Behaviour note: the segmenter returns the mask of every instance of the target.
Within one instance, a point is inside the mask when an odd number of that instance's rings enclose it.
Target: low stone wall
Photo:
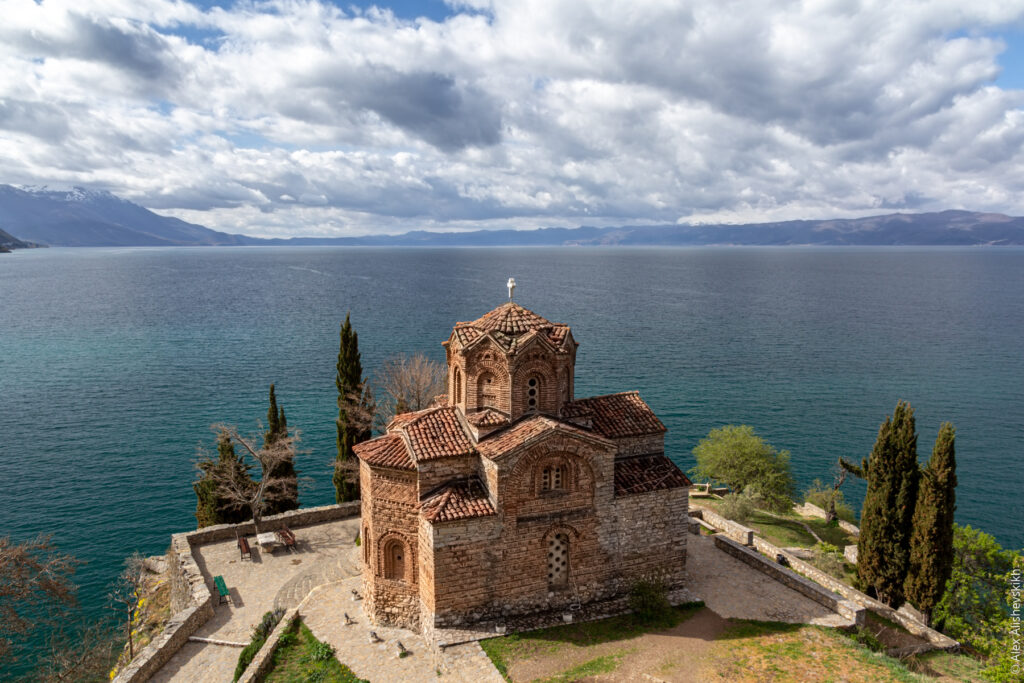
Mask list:
[[[171,548],[168,556],[171,586],[171,609],[174,614],[165,626],[163,632],[141,651],[114,679],[114,683],[140,683],[147,680],[167,662],[194,633],[214,615],[214,606],[211,589],[213,578],[202,573],[192,554],[193,547],[213,542],[232,539],[237,535],[251,535],[256,532],[252,521],[233,525],[216,525],[191,532],[172,535]],[[360,501],[295,510],[263,518],[260,525],[263,531],[277,530],[285,526],[298,527],[360,516]]]
[[[866,609],[842,597],[768,559],[759,553],[728,538],[716,534],[714,540],[716,547],[737,558],[781,583],[836,613],[853,621],[856,626],[864,626]]]
[[[730,520],[707,508],[696,506],[691,506],[690,515],[698,517],[723,533],[730,538],[744,545],[753,545],[754,531],[749,528]],[[699,511],[699,515],[694,513]]]
[[[814,517],[824,519],[828,518],[827,512],[823,509],[809,502],[806,502],[801,505],[794,505],[793,510],[798,514],[809,517]],[[848,533],[855,536],[859,536],[859,529],[856,525],[837,518],[837,523],[839,527]]]
[[[956,649],[960,643],[928,627],[919,621],[884,604],[851,587],[792,554],[759,538],[755,538],[754,546],[759,552],[773,558],[780,554],[786,557],[793,569],[834,592],[874,613],[896,622],[912,634],[928,641],[936,649]]]
[[[837,520],[838,526],[845,531],[850,534],[854,536],[859,536],[859,527],[851,523],[847,522],[843,520]]]
[[[297,527],[360,516],[360,501],[354,501],[345,503],[308,508],[302,508],[262,518],[259,526],[263,532],[280,530],[283,526]],[[255,526],[250,522],[210,526],[187,534],[192,546],[201,545],[213,542],[232,539],[237,535],[255,535]]]
[[[255,683],[261,680],[269,671],[274,653],[278,646],[280,638],[296,619],[300,617],[298,607],[293,607],[287,611],[250,663],[239,679],[239,683]]]

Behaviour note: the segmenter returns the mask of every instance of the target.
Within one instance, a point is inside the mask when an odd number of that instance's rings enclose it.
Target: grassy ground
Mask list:
[[[509,681],[509,666],[517,661],[539,657],[560,657],[569,649],[587,648],[611,642],[628,640],[643,634],[652,628],[632,615],[623,615],[602,620],[555,627],[481,641],[480,645],[502,675]],[[598,673],[607,673],[615,669],[616,662],[629,652],[625,650],[618,653],[592,658],[561,673],[550,681],[574,680]],[[703,608],[703,603],[692,603],[674,608],[672,617],[654,628],[667,628],[677,625]]]
[[[309,682],[338,683],[367,683],[364,679],[360,679],[346,666],[337,660],[327,644],[320,642],[302,622],[296,622],[281,638],[279,645],[274,654],[270,671],[263,680],[267,683],[305,683]]]
[[[929,677],[942,677],[958,681],[977,683],[988,680],[981,676],[981,671],[986,667],[982,662],[970,656],[940,651],[936,651],[909,658],[906,662],[907,667],[911,670],[925,675]]]
[[[781,547],[813,547],[818,541],[805,529],[801,522],[811,528],[823,541],[839,547],[856,543],[856,539],[836,525],[828,523],[824,519],[798,516],[794,513],[788,513],[772,516],[758,509],[744,525],[753,529],[766,540]],[[694,504],[708,507],[718,512],[721,504],[720,499],[708,498],[694,498]]]
[[[646,674],[666,681],[698,681],[702,680],[795,682],[810,681],[892,681],[977,680],[982,665],[968,656],[933,652],[904,662],[876,652],[838,630],[806,625],[738,620],[722,621],[724,627],[697,638],[696,650],[691,636],[686,654],[677,662],[664,658],[675,649],[675,631],[660,627],[648,628],[628,616],[481,641],[481,645],[507,681],[557,682],[582,680],[601,675],[635,678]],[[696,604],[677,610],[677,622],[686,628],[685,620],[700,621],[699,615],[717,616]],[[515,673],[532,670],[526,677]]]
[[[778,682],[827,681],[918,681],[927,680],[912,672],[900,661],[868,649],[838,631],[821,627],[771,622],[758,622],[733,620],[731,628],[718,639],[712,651],[715,667],[725,680],[740,681],[755,681],[770,680]]]

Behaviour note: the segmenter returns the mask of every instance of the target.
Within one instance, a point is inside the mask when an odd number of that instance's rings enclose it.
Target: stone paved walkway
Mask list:
[[[292,606],[299,603],[317,583],[358,574],[358,551],[353,542],[360,526],[356,518],[292,529],[298,538],[297,552],[291,553],[281,548],[272,554],[263,552],[253,544],[253,561],[240,561],[235,539],[200,546],[193,551],[195,559],[206,575],[223,575],[233,602],[216,606],[213,618],[197,630],[194,636],[249,643],[252,628],[266,612],[277,606]],[[232,680],[240,649],[216,644],[188,642],[149,680],[159,683],[183,681],[190,683],[224,683]]]
[[[357,675],[374,683],[423,683],[436,681],[459,683],[504,683],[502,678],[476,642],[445,649],[442,662],[435,661],[429,647],[422,637],[405,629],[372,626],[362,611],[362,601],[352,600],[352,588],[361,589],[361,579],[353,578],[316,588],[299,608],[302,619],[318,639],[328,642],[334,646],[339,660],[351,668]],[[399,641],[411,652],[407,657],[398,658]],[[346,627],[344,619],[345,612],[358,623]],[[372,643],[369,635],[373,630],[384,642]]]
[[[687,571],[689,578],[688,589],[721,617],[814,624],[828,626],[848,626],[852,622],[715,547],[712,536],[692,535],[687,538]]]

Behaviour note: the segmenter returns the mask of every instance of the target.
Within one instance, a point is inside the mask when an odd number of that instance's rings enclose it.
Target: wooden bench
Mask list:
[[[293,532],[285,526],[277,532],[277,535],[283,545],[291,551],[296,550],[296,538]]]
[[[215,586],[219,595],[219,604],[223,604],[223,603],[231,600],[230,593],[222,576],[219,575],[214,577]]]
[[[251,562],[251,549],[246,538],[244,536],[240,536],[237,541],[237,544],[240,551],[240,559],[243,561],[248,558]]]

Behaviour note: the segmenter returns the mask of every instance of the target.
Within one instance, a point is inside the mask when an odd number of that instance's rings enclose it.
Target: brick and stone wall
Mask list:
[[[662,579],[672,588],[683,586],[688,524],[688,488],[676,488],[620,497],[614,499],[618,570],[625,579],[623,588],[628,589],[628,585],[636,576]]]
[[[363,492],[362,518],[363,534],[363,574],[365,607],[378,623],[417,629],[419,624],[418,519],[419,503],[416,474],[412,472],[369,467],[364,461],[360,463],[360,485]],[[394,547],[400,548],[401,565],[394,564],[394,556],[389,556]]]

